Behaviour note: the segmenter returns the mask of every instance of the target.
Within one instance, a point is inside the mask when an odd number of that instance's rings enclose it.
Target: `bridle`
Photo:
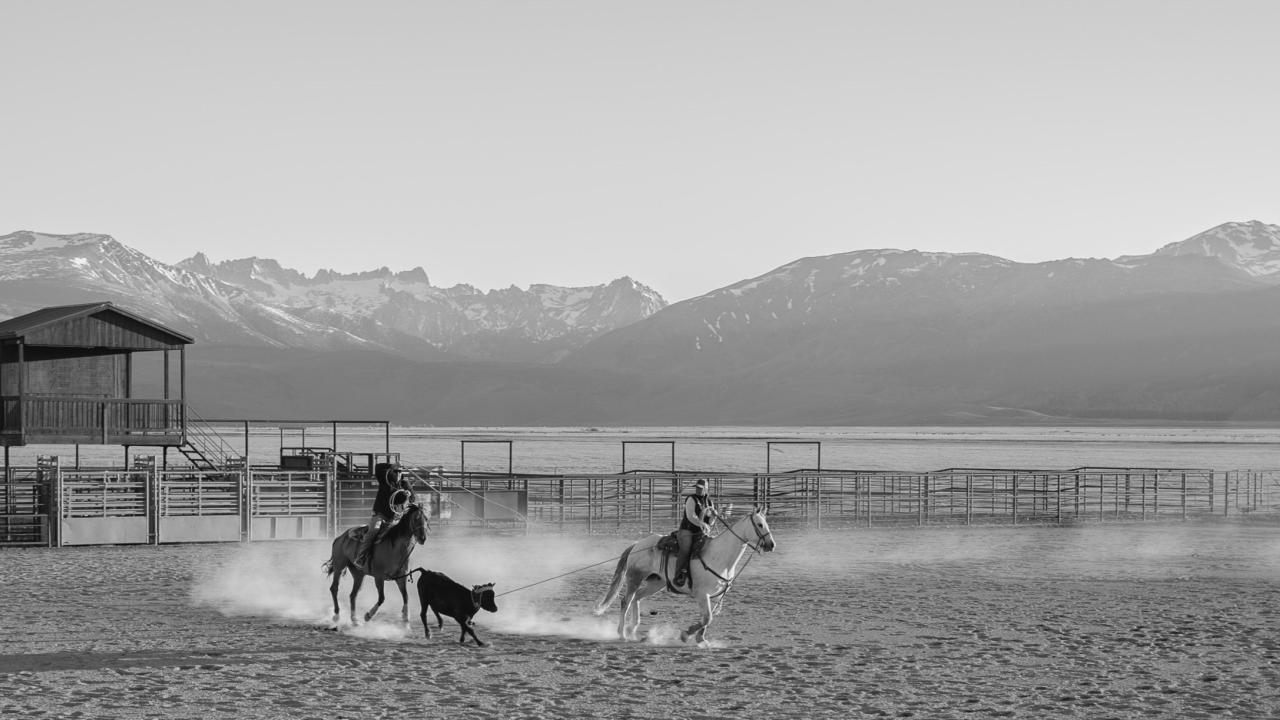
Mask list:
[[[422,525],[422,534],[424,539],[418,542],[420,544],[425,544],[425,538],[430,535],[430,526],[426,512],[420,505],[414,504],[410,504],[406,512],[414,512],[418,516],[418,520]],[[417,539],[415,530],[415,540]]]
[[[772,534],[771,529],[762,535],[757,525],[752,519],[751,526],[756,536],[757,544],[752,546],[751,541],[738,534],[734,529],[733,525],[726,524],[726,529],[740,541],[745,545],[749,547],[756,553],[761,553],[760,547],[765,540],[770,538]],[[748,518],[754,518],[757,512],[753,512]]]

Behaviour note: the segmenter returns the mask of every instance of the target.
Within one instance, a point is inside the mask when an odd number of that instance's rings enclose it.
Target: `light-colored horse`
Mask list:
[[[428,531],[426,512],[420,505],[410,503],[405,513],[396,524],[387,529],[371,550],[367,568],[363,571],[356,566],[354,560],[360,545],[360,539],[353,534],[354,528],[341,534],[333,540],[331,558],[324,565],[324,570],[333,576],[330,588],[334,609],[333,620],[335,624],[341,619],[337,594],[342,573],[349,570],[353,579],[353,586],[349,596],[351,619],[353,626],[359,623],[355,608],[356,598],[365,576],[370,575],[374,578],[379,600],[363,615],[366,622],[374,617],[384,602],[384,582],[391,579],[396,583],[402,598],[402,622],[408,626],[408,598],[406,584],[409,559],[415,545],[425,544]]]
[[[690,595],[699,601],[702,619],[681,633],[681,640],[686,641],[691,635],[700,643],[705,640],[707,628],[713,619],[712,599],[727,591],[737,571],[739,561],[748,548],[756,552],[772,552],[776,546],[763,509],[755,508],[752,512],[728,525],[725,531],[705,542],[699,557],[691,557],[689,565],[690,585],[677,589],[678,594]],[[665,553],[657,545],[662,535],[655,535],[637,542],[624,551],[617,564],[611,585],[596,607],[595,615],[603,614],[615,598],[622,597],[618,633],[623,640],[637,640],[640,621],[639,601],[667,587],[668,579],[675,576],[676,552]]]

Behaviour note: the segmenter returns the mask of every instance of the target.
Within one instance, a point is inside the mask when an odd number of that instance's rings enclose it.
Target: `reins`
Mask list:
[[[704,569],[723,583],[725,587],[717,593],[708,597],[718,599],[714,614],[718,614],[723,604],[725,597],[736,580],[755,556],[761,553],[759,546],[771,534],[771,530],[764,535],[760,534],[754,523],[751,525],[757,536],[758,545],[753,546],[750,541],[737,533],[731,524],[725,523],[724,528],[745,546],[750,548],[754,551],[747,559],[740,568],[732,569],[731,578],[724,577],[708,566],[704,558],[701,554],[697,557]],[[688,595],[692,596],[691,590]]]

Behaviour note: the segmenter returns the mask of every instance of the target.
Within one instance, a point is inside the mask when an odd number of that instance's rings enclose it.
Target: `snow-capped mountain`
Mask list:
[[[987,412],[991,407],[1028,409],[1037,413],[1225,417],[1280,413],[1280,375],[1260,372],[1266,357],[1280,364],[1280,277],[1267,270],[1271,258],[1280,257],[1280,228],[1259,223],[1226,224],[1146,256],[1019,263],[992,256],[879,249],[800,259],[753,278],[674,305],[649,318],[598,338],[565,360],[573,367],[608,368],[697,380],[677,390],[681,400],[718,408],[717,422],[858,422],[873,416],[896,422],[925,415],[944,421],[953,412]]]
[[[1198,255],[1214,258],[1229,266],[1235,267],[1254,277],[1274,282],[1280,282],[1280,226],[1251,221],[1226,223],[1198,234],[1186,240],[1169,244],[1156,251],[1155,256],[1177,256]]]
[[[433,287],[425,271],[319,272],[312,278],[260,257],[214,263],[200,255],[169,267],[103,236],[21,233],[0,237],[0,318],[45,306],[110,299],[221,347],[193,358],[192,396],[232,418],[250,409],[271,416],[347,415],[439,424],[816,424],[998,422],[1080,419],[1280,421],[1280,226],[1248,222],[1224,224],[1146,255],[1020,263],[989,255],[877,249],[798,259],[760,275],[667,307],[650,289],[627,278],[591,288],[528,287],[482,292],[469,286]],[[541,361],[537,363],[465,362],[466,358]],[[295,353],[293,347],[325,347],[343,352]],[[235,342],[266,348],[247,353],[227,347]]]
[[[367,345],[367,341],[331,327],[317,325],[261,303],[241,289],[212,278],[161,263],[102,234],[55,235],[23,231],[0,237],[0,311],[6,318],[46,306],[110,299],[207,342],[312,347]]]
[[[526,290],[512,288],[484,293],[464,284],[448,289],[432,287],[422,267],[398,274],[386,269],[347,274],[324,270],[309,278],[270,259],[249,258],[213,264],[201,253],[174,266],[161,263],[102,234],[54,235],[24,231],[0,237],[0,313],[10,317],[43,306],[109,298],[207,342],[292,347],[347,347],[387,350],[423,359],[446,354],[486,359],[552,361],[597,335],[654,313],[666,304],[656,292],[626,277],[597,287],[575,288],[535,285]]]
[[[417,338],[437,349],[472,358],[539,361],[553,361],[598,335],[647,317],[667,305],[658,293],[626,276],[602,286],[568,288],[535,283],[527,291],[514,287],[483,292],[467,284],[444,289],[433,286],[421,266],[399,274],[386,268],[346,275],[325,269],[310,278],[268,259],[249,258],[212,264],[202,254],[181,262],[178,266],[244,289],[260,301],[284,309],[293,316],[371,338]]]

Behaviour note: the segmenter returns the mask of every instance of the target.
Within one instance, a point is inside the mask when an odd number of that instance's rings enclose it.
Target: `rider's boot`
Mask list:
[[[688,565],[687,560],[683,562],[678,562],[676,574],[672,584],[676,587],[680,587],[684,585],[688,578]]]
[[[367,530],[354,559],[353,563],[358,570],[362,572],[368,572],[368,564],[373,546],[376,541],[378,533],[375,529]]]

